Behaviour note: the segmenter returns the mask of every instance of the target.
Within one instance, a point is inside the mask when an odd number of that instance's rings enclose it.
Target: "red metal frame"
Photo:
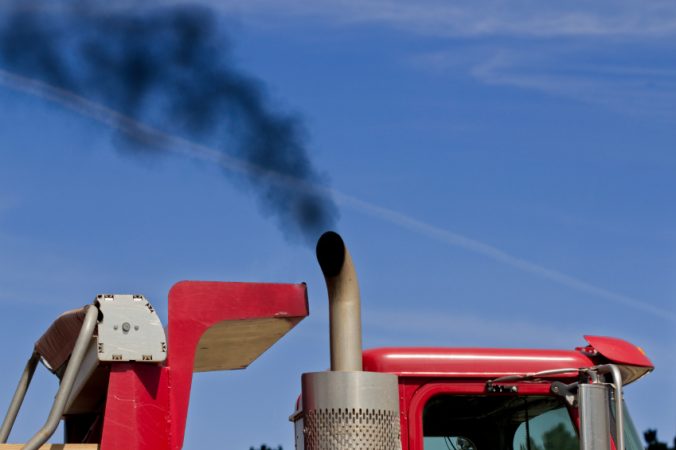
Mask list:
[[[653,368],[653,364],[645,354],[642,349],[626,341],[617,338],[601,336],[591,336],[587,335],[583,337],[591,345],[579,350],[596,352],[604,357],[611,363]]]
[[[363,362],[364,370],[396,374],[400,376],[423,377],[468,378],[488,379],[511,374],[524,374],[554,369],[590,367],[600,364],[612,363],[644,368],[646,372],[652,370],[653,364],[639,348],[628,342],[616,338],[593,336],[584,336],[591,345],[570,350],[511,349],[489,348],[431,348],[427,347],[409,348],[382,348],[367,350],[363,352]]]
[[[596,363],[592,358],[578,351],[556,350],[463,348],[380,348],[365,351],[363,355],[364,370],[391,373],[401,376],[487,379],[512,374],[523,374],[553,369],[568,368],[591,367]]]
[[[465,395],[475,395],[479,396],[486,395],[486,383],[468,382],[448,382],[448,380],[436,380],[421,386],[408,398],[404,406],[409,419],[406,432],[406,440],[402,439],[402,450],[423,450],[423,411],[425,406],[430,399],[440,394]],[[518,383],[519,396],[536,395],[551,395],[549,383]],[[575,417],[571,415],[572,422],[577,425]],[[504,394],[491,394],[495,396]]]
[[[167,367],[143,364],[128,363],[112,365],[110,375],[101,443],[101,450],[168,450],[174,447],[171,439],[175,424],[170,415],[170,372]]]
[[[295,323],[308,315],[307,293],[305,284],[279,284],[200,282],[185,281],[174,285],[169,294],[168,359],[163,366],[134,363],[113,364],[110,373],[101,444],[101,450],[178,450],[182,447],[187,416],[196,348],[201,336],[211,327],[223,321],[275,318],[288,319]]]

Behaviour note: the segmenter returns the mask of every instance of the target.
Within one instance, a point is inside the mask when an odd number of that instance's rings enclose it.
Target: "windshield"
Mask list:
[[[424,450],[489,450],[493,449],[526,450],[579,450],[579,445],[577,435],[567,408],[560,398],[549,396],[464,396],[443,395],[431,398],[423,411]]]

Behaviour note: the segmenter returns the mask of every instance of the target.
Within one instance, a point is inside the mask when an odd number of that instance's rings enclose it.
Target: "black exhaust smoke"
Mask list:
[[[338,214],[337,207],[321,188],[323,178],[313,166],[307,153],[305,129],[299,118],[271,107],[261,83],[235,69],[229,49],[229,41],[214,12],[202,7],[175,6],[162,8],[145,7],[105,9],[100,1],[79,1],[73,2],[13,1],[0,6],[0,69],[35,79],[101,104],[135,120],[176,136],[218,149],[224,157],[236,158],[254,170],[245,171],[244,181],[255,193],[265,213],[275,215],[287,238],[302,237],[308,243],[313,243],[322,231],[334,227]],[[118,147],[133,155],[151,157],[165,153],[156,140],[139,130],[130,134],[126,125],[127,134],[115,140]]]

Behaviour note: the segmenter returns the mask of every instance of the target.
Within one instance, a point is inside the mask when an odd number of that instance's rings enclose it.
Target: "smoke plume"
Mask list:
[[[310,243],[324,230],[332,228],[338,216],[337,207],[321,187],[323,178],[313,166],[307,153],[305,129],[299,117],[272,108],[260,82],[238,70],[233,63],[227,36],[213,13],[202,7],[175,6],[162,8],[103,9],[93,0],[69,3],[59,2],[13,2],[0,8],[0,68],[19,76],[34,79],[119,112],[119,117],[125,117],[182,138],[218,149],[224,158],[235,158],[248,167],[243,176],[244,183],[252,189],[264,211],[275,216],[287,237],[302,237]],[[116,127],[124,132],[116,142],[120,148],[135,155],[160,156],[164,150],[152,136],[141,129],[130,132],[129,122]]]

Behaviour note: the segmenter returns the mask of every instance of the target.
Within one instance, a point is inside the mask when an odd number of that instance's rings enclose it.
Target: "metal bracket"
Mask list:
[[[118,295],[106,294],[97,296],[96,300],[103,317],[98,326],[97,349],[99,361],[120,362],[124,361],[147,362],[162,362],[166,359],[167,351],[167,339],[161,322],[153,307],[143,295]]]
[[[495,384],[490,381],[486,382],[486,391],[490,393],[518,393],[518,386],[514,385]]]
[[[551,384],[550,391],[554,394],[563,397],[570,406],[575,406],[577,397],[578,383],[567,384],[557,381],[556,381]]]

